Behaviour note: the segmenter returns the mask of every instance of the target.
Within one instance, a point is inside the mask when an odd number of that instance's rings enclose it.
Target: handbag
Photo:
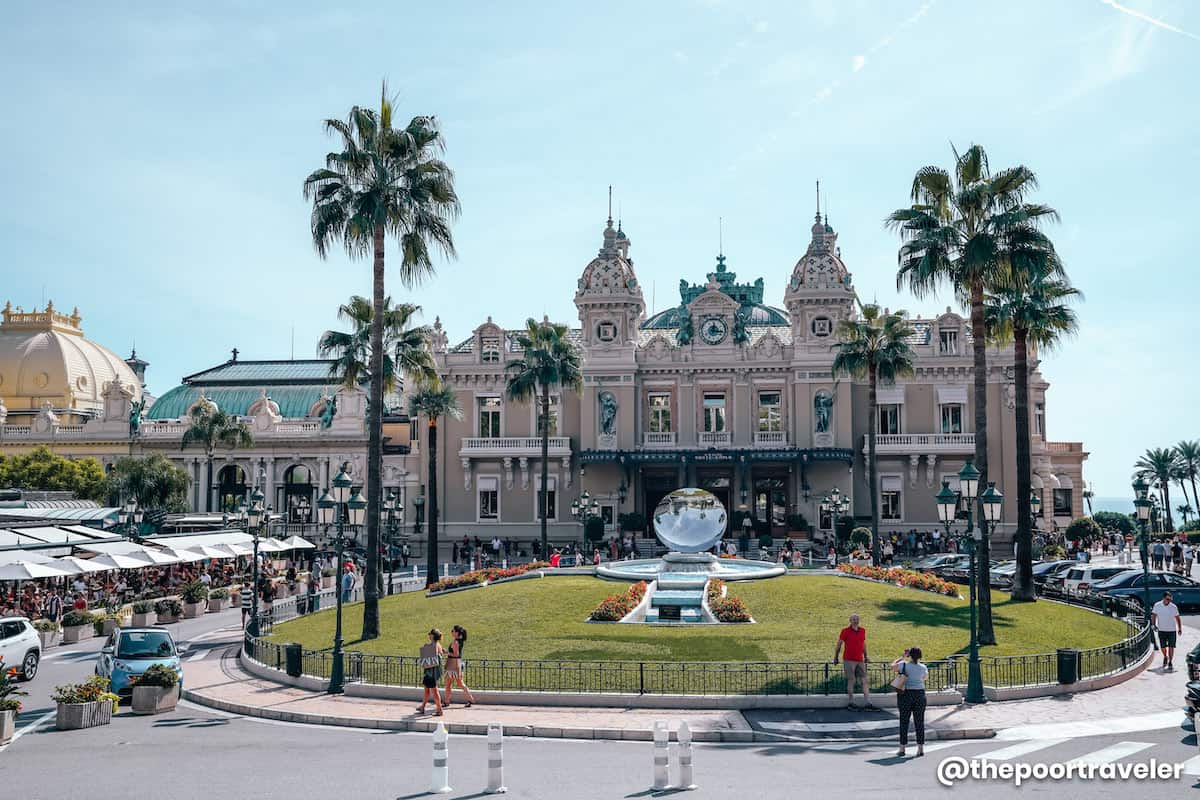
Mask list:
[[[905,689],[907,679],[907,675],[905,671],[905,667],[902,663],[901,670],[890,683],[891,687],[898,692],[903,692]]]

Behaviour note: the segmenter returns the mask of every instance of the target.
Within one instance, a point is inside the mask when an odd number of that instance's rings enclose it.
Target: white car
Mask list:
[[[7,669],[15,668],[24,680],[32,680],[37,674],[41,656],[41,644],[40,637],[30,621],[24,617],[2,617],[0,621],[0,658]]]

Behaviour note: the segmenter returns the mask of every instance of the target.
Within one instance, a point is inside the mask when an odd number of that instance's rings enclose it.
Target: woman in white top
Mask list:
[[[926,707],[926,694],[925,687],[928,669],[921,661],[922,651],[918,646],[905,649],[903,657],[893,662],[892,666],[898,675],[904,675],[904,684],[902,688],[897,689],[900,725],[899,732],[900,746],[896,756],[905,757],[908,737],[909,719],[911,716],[916,727],[917,757],[923,756],[925,735],[924,722],[924,715]]]

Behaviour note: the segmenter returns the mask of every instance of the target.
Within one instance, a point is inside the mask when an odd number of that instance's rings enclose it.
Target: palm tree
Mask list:
[[[418,385],[409,396],[409,414],[414,417],[425,416],[427,423],[428,472],[426,506],[428,510],[427,559],[426,586],[438,580],[438,546],[437,437],[438,420],[444,417],[462,418],[463,414],[456,392],[442,383],[438,377]]]
[[[974,466],[980,471],[980,486],[985,486],[988,479],[988,443],[985,306],[985,292],[998,282],[1008,268],[1007,251],[1012,236],[1026,230],[1036,230],[1041,221],[1058,217],[1049,206],[1025,203],[1026,195],[1038,185],[1033,171],[1021,165],[991,173],[984,148],[973,144],[963,155],[954,150],[953,175],[936,166],[924,166],[915,175],[911,189],[912,206],[891,213],[885,223],[900,232],[903,242],[899,252],[898,288],[906,285],[918,298],[933,295],[944,281],[951,285],[959,299],[969,304],[973,340],[975,428]],[[990,592],[979,594],[979,641],[983,644],[995,644]],[[980,586],[989,586],[990,543],[986,535],[977,551]],[[977,519],[983,520],[982,499],[976,507]]]
[[[384,394],[390,394],[402,386],[406,374],[418,381],[434,379],[437,373],[429,346],[431,332],[427,326],[408,327],[411,321],[421,310],[419,306],[411,304],[391,305],[391,297],[384,297]],[[357,295],[351,297],[349,303],[339,306],[338,318],[352,323],[353,331],[326,331],[319,340],[318,351],[322,357],[335,356],[335,361],[330,370],[331,377],[338,378],[349,388],[369,381],[371,323],[373,316],[373,308],[367,299]]]
[[[1188,523],[1188,519],[1193,510],[1190,504],[1181,504],[1176,507],[1176,511],[1182,516],[1185,527]]]
[[[202,397],[201,401],[192,406],[188,413],[189,427],[185,430],[181,439],[181,451],[192,445],[201,445],[205,451],[207,476],[208,494],[205,500],[205,510],[212,512],[213,478],[213,466],[215,449],[219,445],[231,451],[239,447],[250,447],[253,443],[253,437],[249,426],[237,416],[227,413],[210,400]]]
[[[1083,498],[1087,506],[1089,516],[1094,516],[1093,501],[1095,495],[1094,490],[1094,484],[1087,484],[1085,481],[1085,486],[1083,492]]]
[[[1174,530],[1173,520],[1171,516],[1170,506],[1169,485],[1174,478],[1176,467],[1176,456],[1174,450],[1163,448],[1155,448],[1148,450],[1135,464],[1136,474],[1150,480],[1159,491],[1160,507],[1165,514],[1165,531],[1170,532]]]
[[[401,282],[409,287],[434,271],[430,247],[451,258],[455,253],[450,224],[460,211],[451,169],[437,157],[444,145],[435,117],[416,116],[404,128],[393,128],[393,107],[384,84],[379,110],[353,106],[346,120],[326,119],[325,131],[341,137],[341,151],[327,154],[324,167],[311,173],[304,182],[304,197],[313,201],[311,230],[314,246],[323,259],[339,240],[350,257],[373,256],[373,282],[368,373],[370,378],[368,416],[369,442],[366,494],[370,501],[367,511],[367,558],[362,639],[379,637],[378,586],[380,527],[380,500],[382,496],[382,424],[385,376],[383,365],[385,318],[385,243],[388,233],[399,240],[399,271]]]
[[[913,371],[913,353],[908,342],[915,332],[908,324],[906,312],[883,313],[878,305],[869,304],[862,307],[863,320],[846,319],[838,324],[839,342],[833,346],[836,352],[832,367],[834,375],[843,374],[858,378],[867,377],[869,388],[868,474],[871,505],[872,560],[877,566],[881,560],[881,545],[879,537],[879,497],[877,489],[876,431],[878,422],[877,388],[879,383],[892,384],[897,377],[911,375]]]
[[[537,400],[540,392],[539,431],[541,442],[541,485],[539,491],[539,513],[542,554],[548,553],[547,509],[548,473],[548,445],[550,434],[550,389],[557,386],[574,389],[577,393],[583,384],[580,350],[568,340],[569,327],[544,320],[540,324],[530,317],[527,321],[525,330],[517,335],[516,341],[523,351],[523,356],[506,364],[508,397],[521,402]]]
[[[1179,442],[1174,448],[1181,481],[1186,478],[1191,485],[1194,504],[1192,509],[1200,509],[1200,494],[1197,494],[1197,478],[1200,474],[1200,441],[1189,441],[1185,440]],[[1188,493],[1184,489],[1185,501]]]
[[[1076,314],[1066,304],[1081,297],[1079,291],[1053,275],[1061,270],[1053,250],[1038,243],[1031,253],[1014,252],[1007,280],[986,300],[985,313],[989,335],[997,342],[1006,345],[1011,342],[1014,349],[1015,423],[1017,484],[1016,489],[1017,523],[1015,538],[1017,550],[1012,600],[1032,602],[1036,600],[1032,569],[1032,510],[1030,505],[1032,468],[1029,399],[1029,359],[1032,346],[1035,359],[1078,330]]]

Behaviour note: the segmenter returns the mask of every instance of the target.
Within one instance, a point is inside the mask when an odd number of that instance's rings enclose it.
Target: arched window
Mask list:
[[[241,467],[234,465],[227,465],[221,469],[218,475],[218,507],[220,511],[230,512],[234,510],[242,499],[247,495],[246,473]]]
[[[313,495],[314,488],[310,469],[304,465],[298,464],[290,467],[285,471],[284,480],[284,502],[287,513],[287,519],[289,523],[308,523],[312,521],[313,505],[314,500]]]

